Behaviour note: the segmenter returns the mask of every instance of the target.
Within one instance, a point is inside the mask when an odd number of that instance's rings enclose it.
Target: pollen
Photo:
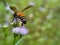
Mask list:
[[[24,17],[24,13],[21,12],[17,12],[17,15],[22,17],[23,15]]]

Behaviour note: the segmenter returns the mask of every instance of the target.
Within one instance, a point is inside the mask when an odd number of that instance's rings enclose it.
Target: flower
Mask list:
[[[6,10],[10,10],[9,5],[7,5],[6,8]]]
[[[14,33],[18,34],[20,31],[19,27],[15,27],[17,28],[13,28],[12,31]]]
[[[20,29],[20,34],[25,35],[29,32],[28,29],[26,29],[23,25]]]
[[[46,12],[48,10],[46,8],[42,7],[41,7],[38,9],[42,12]]]
[[[35,3],[33,2],[29,2],[29,5],[34,6],[35,6]]]
[[[53,17],[53,11],[55,10],[50,10],[49,14],[46,16],[47,21],[48,19],[52,19]]]
[[[31,18],[35,17],[34,16],[33,13],[30,13],[28,17]]]
[[[10,25],[8,23],[3,23],[5,24],[1,27],[6,28]]]
[[[12,29],[12,31],[13,33],[25,35],[29,32],[28,29],[27,29],[23,26],[21,27],[17,27]]]
[[[47,21],[48,19],[52,19],[53,17],[53,15],[52,14],[48,14],[46,17]]]

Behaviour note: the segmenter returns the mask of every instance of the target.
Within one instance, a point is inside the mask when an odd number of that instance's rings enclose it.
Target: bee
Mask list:
[[[30,5],[26,7],[22,10],[21,11],[17,11],[16,7],[12,6],[10,6],[10,9],[14,11],[13,18],[13,20],[16,19],[16,24],[17,22],[17,18],[21,20],[22,24],[20,25],[22,26],[27,23],[27,21],[23,12],[29,8],[33,7],[31,6],[33,5]]]

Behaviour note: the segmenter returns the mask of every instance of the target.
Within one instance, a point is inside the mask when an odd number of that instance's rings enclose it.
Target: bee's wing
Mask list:
[[[16,7],[12,6],[10,6],[10,9],[14,11],[15,13],[16,11]]]
[[[25,7],[21,12],[26,11],[24,10],[28,10],[27,9],[32,7],[32,5],[28,5],[30,6]]]

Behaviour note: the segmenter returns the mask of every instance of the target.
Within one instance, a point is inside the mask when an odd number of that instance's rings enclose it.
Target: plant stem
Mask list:
[[[15,44],[15,45],[19,45],[20,42],[21,45],[24,38],[24,36],[20,38]]]
[[[16,40],[16,38],[18,34],[14,34],[14,38],[13,45],[15,44]]]
[[[7,45],[7,40],[6,42],[7,34],[7,29],[3,29],[5,38],[5,44]]]

